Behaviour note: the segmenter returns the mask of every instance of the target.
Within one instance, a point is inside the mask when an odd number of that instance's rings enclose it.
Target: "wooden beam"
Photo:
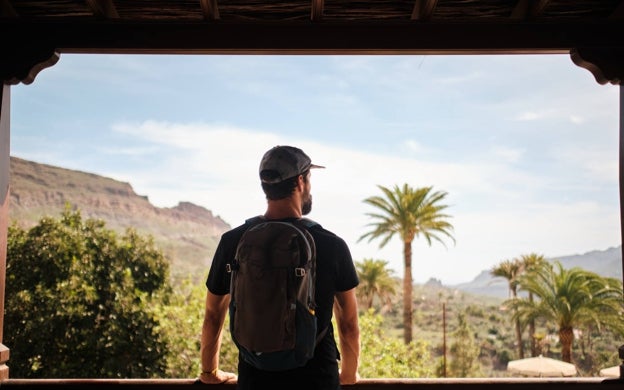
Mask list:
[[[616,6],[613,12],[609,15],[609,19],[619,20],[624,19],[624,0],[623,0]]]
[[[355,384],[347,386],[349,390],[494,390],[613,390],[621,388],[621,381],[617,378],[584,377],[562,378],[532,378],[383,378],[366,378],[358,380]],[[3,390],[174,390],[186,390],[198,388],[206,385],[198,384],[195,379],[81,379],[21,379],[7,379],[1,383]],[[207,385],[209,390],[235,390],[238,385],[234,382]]]
[[[18,48],[9,48],[3,53],[7,57],[0,57],[0,82],[8,85],[12,85],[20,83],[27,84],[31,84],[39,73],[46,68],[55,65],[60,58],[60,54],[50,47],[35,44],[31,46]]]
[[[529,12],[529,16],[530,18],[534,18],[540,16],[543,12],[546,7],[547,7],[550,0],[533,0],[531,4]]]
[[[0,17],[15,18],[19,16],[12,5],[10,0],[0,0]]]
[[[517,20],[525,20],[528,18],[529,10],[532,0],[518,0],[510,15],[510,19]]]
[[[439,0],[415,0],[415,1],[411,17],[411,20],[420,20],[422,21],[431,19],[432,16],[438,1]]]
[[[624,85],[624,47],[603,47],[591,48],[579,47],[571,50],[570,55],[573,62],[578,66],[587,69],[592,73],[599,84],[605,84],[610,83],[616,85]]]
[[[518,0],[510,15],[510,19],[515,20],[529,20],[537,17],[541,15],[548,4],[550,0]]]
[[[199,22],[121,23],[114,21],[91,23],[87,21],[46,22],[8,19],[0,23],[0,36],[11,37],[0,41],[0,63],[11,60],[12,53],[37,50],[36,48],[55,48],[59,53],[232,54],[482,54],[527,54],[568,53],[573,47],[623,47],[624,23],[615,22],[559,23],[511,23],[504,21],[497,23],[412,23],[408,21],[382,24],[376,23],[311,23],[307,22],[275,23],[209,23]]]
[[[324,8],[324,0],[311,0],[311,20],[314,21],[318,21],[322,20],[323,16]]]
[[[200,0],[200,4],[202,8],[204,16],[204,19],[209,20],[216,20],[220,19],[219,9],[217,0]]]
[[[118,19],[119,15],[114,4],[113,0],[86,0],[86,4],[95,16],[106,19]]]

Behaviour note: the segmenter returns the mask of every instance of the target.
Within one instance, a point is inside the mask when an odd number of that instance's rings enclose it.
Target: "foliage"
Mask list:
[[[196,285],[189,279],[176,288],[169,304],[160,308],[161,333],[168,335],[171,345],[167,357],[168,366],[166,376],[173,378],[195,377],[199,370],[199,339],[203,317],[205,287]],[[383,317],[372,310],[360,315],[361,339],[362,348],[360,372],[361,377],[431,377],[433,369],[430,361],[429,344],[423,341],[414,342],[409,345],[403,344],[400,339],[386,334],[383,330],[384,326]],[[227,316],[222,335],[223,339],[219,361],[221,370],[237,372],[238,351],[231,340],[229,329],[229,320]]]
[[[578,268],[564,269],[558,261],[554,265],[545,264],[527,275],[521,278],[520,283],[521,289],[532,293],[536,300],[518,299],[507,302],[516,309],[514,316],[525,323],[533,319],[542,318],[557,329],[562,348],[561,355],[562,360],[571,362],[575,328],[586,328],[590,326],[600,329],[604,327],[619,334],[624,335],[624,309],[622,285],[619,280],[612,278],[605,278],[591,272]]]
[[[477,359],[480,351],[479,347],[475,342],[474,333],[470,326],[467,322],[465,313],[458,313],[458,326],[451,336],[453,341],[450,347],[450,352],[451,358],[449,368],[449,376],[454,377],[472,377],[479,376],[478,360]]]
[[[375,221],[368,224],[373,229],[360,238],[369,238],[369,243],[372,239],[381,238],[380,247],[384,247],[394,235],[398,234],[403,242],[411,242],[415,238],[422,235],[430,246],[434,240],[444,245],[443,235],[455,241],[451,233],[453,226],[446,220],[451,217],[443,212],[448,206],[439,203],[445,199],[447,193],[442,191],[432,191],[433,187],[411,188],[407,183],[402,187],[394,186],[392,190],[383,186],[378,186],[385,196],[374,196],[367,198],[364,202],[378,209],[381,213],[365,213]]]
[[[362,378],[419,378],[432,377],[434,369],[430,355],[430,347],[427,342],[420,340],[405,344],[398,338],[389,337],[384,333],[383,317],[371,309],[361,315],[359,320],[361,336],[361,359],[359,373]]]
[[[383,260],[375,260],[370,258],[360,261],[356,261],[355,263],[360,283],[356,289],[361,308],[368,309],[372,309],[376,297],[380,304],[387,305],[390,303],[392,298],[396,293],[396,283],[392,276],[392,270],[387,267],[388,262]]]
[[[454,243],[454,238],[452,234],[453,226],[448,222],[449,216],[443,212],[448,206],[441,203],[448,193],[441,191],[433,191],[433,187],[411,188],[408,184],[404,184],[402,188],[396,185],[391,189],[378,185],[384,196],[373,196],[365,199],[364,202],[378,210],[365,214],[374,221],[368,224],[372,229],[361,236],[360,240],[367,238],[369,242],[374,239],[381,239],[379,246],[384,247],[396,233],[403,243],[404,261],[403,302],[404,306],[403,312],[404,343],[409,344],[412,340],[412,291],[413,287],[412,276],[412,242],[417,237],[422,236],[430,246],[434,240],[445,245],[443,237],[450,238]]]
[[[520,275],[522,275],[523,269],[523,263],[518,259],[514,259],[510,260],[505,260],[490,269],[491,276],[502,277],[508,281],[510,295],[512,300],[517,300],[517,293]],[[524,358],[524,350],[522,336],[523,328],[520,319],[516,316],[512,314],[512,319],[514,322],[516,337],[516,343],[518,350],[518,356],[520,359]],[[518,310],[513,307],[512,306],[512,310]]]
[[[544,256],[536,253],[531,253],[520,256],[519,261],[522,266],[523,273],[527,274],[527,277],[532,278],[534,273],[546,265],[546,260]],[[536,336],[536,320],[531,318],[528,322],[529,340],[530,342],[531,356],[538,356],[539,354]],[[528,301],[534,301],[533,293],[530,290],[528,293]]]
[[[130,228],[122,237],[105,228],[104,222],[92,219],[83,221],[79,212],[70,212],[68,207],[59,219],[44,218],[30,230],[24,230],[14,225],[9,228],[8,241],[4,342],[11,347],[10,369],[12,377],[23,378],[120,378],[159,377],[165,372],[166,361],[161,357],[167,353],[167,345],[164,338],[157,332],[158,323],[153,312],[153,305],[168,298],[168,262],[149,238],[143,238]]]
[[[206,293],[206,288],[204,284],[197,284],[191,276],[175,285],[172,297],[168,303],[160,307],[158,311],[160,327],[158,331],[167,336],[170,346],[166,354],[167,367],[165,376],[169,378],[195,378],[201,370],[200,361],[200,344],[202,324],[204,316],[204,305]],[[233,372],[237,372],[237,364],[238,352],[231,339],[229,331],[229,319],[227,315],[222,334],[223,339],[221,350],[219,365],[222,370]]]

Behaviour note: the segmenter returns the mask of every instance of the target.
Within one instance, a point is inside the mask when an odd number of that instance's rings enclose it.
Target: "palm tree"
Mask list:
[[[362,262],[356,262],[356,266],[360,283],[358,287],[358,294],[365,303],[366,310],[373,308],[373,301],[376,296],[383,302],[388,302],[396,292],[396,283],[392,276],[392,270],[387,268],[388,262],[383,260],[364,259]]]
[[[412,244],[414,238],[422,235],[430,246],[434,240],[445,245],[442,235],[456,242],[451,233],[454,227],[446,220],[451,217],[443,212],[448,206],[440,203],[447,197],[447,192],[433,191],[432,187],[426,187],[413,189],[407,183],[401,187],[395,185],[392,190],[383,186],[378,186],[385,196],[374,196],[367,198],[364,202],[378,209],[380,213],[367,213],[367,215],[375,221],[367,224],[373,229],[361,236],[359,240],[367,238],[369,242],[378,238],[382,239],[378,247],[383,248],[396,233],[403,242],[404,265],[403,298],[404,342],[408,345],[412,340]]]
[[[554,322],[558,328],[559,339],[562,346],[562,360],[572,362],[571,352],[574,339],[574,328],[590,325],[595,326],[599,329],[605,326],[622,333],[624,329],[624,322],[622,316],[624,309],[622,285],[618,279],[602,277],[596,274],[577,267],[565,270],[559,262],[555,262],[554,266],[548,265],[537,269],[529,275],[524,275],[520,280],[523,289],[533,293],[537,299],[533,302],[526,299],[516,300],[513,304],[517,309],[515,316],[522,319],[541,318],[545,320]]]
[[[519,260],[525,273],[531,273],[538,269],[546,264],[546,260],[544,256],[536,253],[530,253],[521,256]],[[531,356],[537,356],[538,354],[537,345],[535,335],[536,328],[535,327],[535,319],[530,319],[528,324],[529,328],[529,332],[531,352]],[[528,294],[528,299],[533,302],[533,293],[529,291]]]
[[[508,282],[509,291],[512,303],[517,300],[517,293],[519,282],[519,277],[523,269],[522,263],[516,259],[511,260],[505,260],[490,270],[490,274],[496,277],[504,277]],[[515,326],[516,340],[518,347],[518,353],[520,359],[524,358],[524,349],[522,339],[522,329],[519,317],[514,319]]]

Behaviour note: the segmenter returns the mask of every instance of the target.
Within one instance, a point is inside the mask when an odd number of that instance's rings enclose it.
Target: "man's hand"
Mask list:
[[[339,381],[341,385],[351,385],[356,383],[360,378],[359,373],[356,372],[354,376],[353,374],[347,375],[343,374],[342,369],[339,374]]]
[[[210,372],[202,372],[198,379],[201,383],[206,384],[212,384],[233,383],[237,381],[237,375],[233,373],[227,372],[221,370],[217,370],[214,373]]]

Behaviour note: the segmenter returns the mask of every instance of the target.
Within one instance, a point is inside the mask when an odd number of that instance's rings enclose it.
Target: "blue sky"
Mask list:
[[[606,249],[620,244],[618,185],[618,147],[619,87],[598,84],[589,72],[573,64],[568,55],[440,56],[244,56],[64,55],[54,67],[41,71],[33,84],[12,86],[11,113],[11,154],[28,160],[94,173],[130,183],[139,195],[145,195],[158,207],[172,207],[184,200],[206,207],[234,227],[248,217],[264,212],[265,204],[256,173],[262,153],[277,143],[302,147],[315,162],[328,168],[313,172],[314,208],[309,216],[347,240],[355,260],[370,258],[387,260],[398,276],[402,276],[402,244],[397,237],[381,249],[377,242],[357,241],[368,230],[366,212],[373,211],[362,199],[380,193],[377,186],[412,185],[446,192],[456,243],[427,245],[423,238],[414,241],[413,276],[417,283],[436,277],[446,284],[466,282],[501,261],[532,252],[554,257]]]

